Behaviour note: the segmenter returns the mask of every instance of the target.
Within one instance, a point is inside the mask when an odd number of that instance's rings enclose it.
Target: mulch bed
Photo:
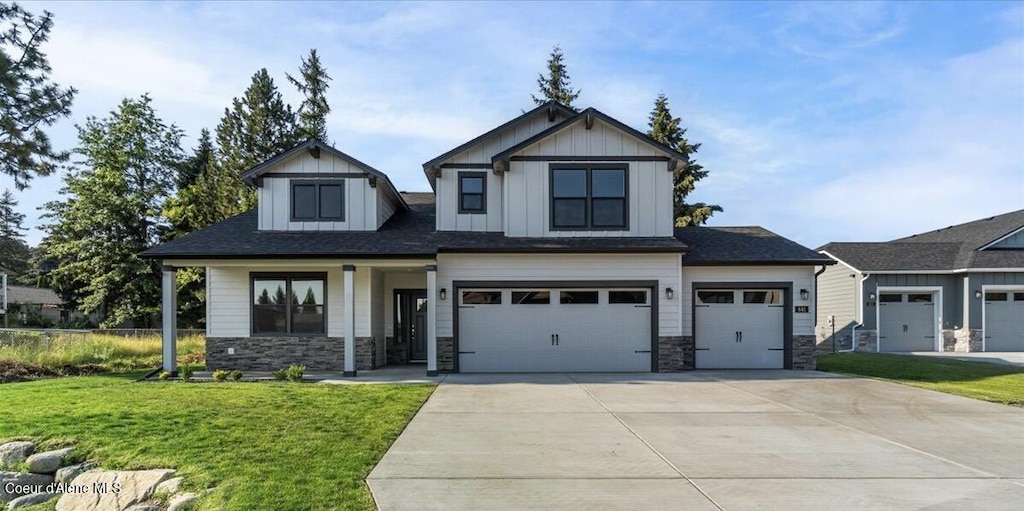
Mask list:
[[[30,381],[45,378],[52,378],[64,376],[78,376],[93,375],[108,372],[108,368],[102,365],[95,364],[67,365],[54,368],[49,368],[38,365],[16,362],[5,360],[0,360],[0,384],[24,381]]]

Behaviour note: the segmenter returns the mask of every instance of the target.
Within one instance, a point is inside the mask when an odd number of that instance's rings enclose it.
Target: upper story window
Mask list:
[[[459,214],[479,214],[486,213],[486,172],[460,172],[458,175],[459,199]]]
[[[592,165],[553,166],[551,170],[551,212],[550,225],[552,230],[621,230],[628,229],[628,207],[627,170],[624,166]]]
[[[345,182],[340,180],[328,181],[321,181],[295,179],[291,180],[291,221],[344,221],[345,217],[344,210]]]

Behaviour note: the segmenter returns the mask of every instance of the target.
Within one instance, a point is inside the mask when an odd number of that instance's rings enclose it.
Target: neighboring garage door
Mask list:
[[[533,289],[461,289],[459,293],[458,344],[459,372],[651,372],[652,323],[650,289],[571,289],[537,288]]]
[[[697,369],[724,368],[751,369],[784,368],[784,346],[785,342],[784,321],[785,306],[783,290],[736,290],[732,289],[714,290],[709,289],[696,291],[695,324],[696,365]]]
[[[893,292],[880,292],[878,297],[879,319],[879,351],[890,352],[935,351],[936,339],[936,324],[933,293]]]
[[[985,320],[984,331],[985,351],[1024,351],[1024,292],[1008,292],[985,292]]]

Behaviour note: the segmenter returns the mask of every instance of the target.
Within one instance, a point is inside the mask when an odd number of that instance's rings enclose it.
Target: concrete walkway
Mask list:
[[[912,352],[906,354],[922,356],[929,356],[943,358],[950,358],[958,360],[984,362],[1005,365],[1011,365],[1019,367],[1024,367],[1024,352]]]
[[[718,371],[667,375],[651,374],[451,375],[437,390],[369,476],[368,483],[381,510],[562,510],[640,509],[735,510],[760,509],[812,510],[847,509],[882,510],[1018,510],[1024,508],[1024,410],[883,382],[808,372],[774,371]]]

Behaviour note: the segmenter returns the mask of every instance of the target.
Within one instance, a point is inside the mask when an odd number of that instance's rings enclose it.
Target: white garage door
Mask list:
[[[985,343],[985,351],[1024,351],[1024,292],[985,292],[985,323],[984,327]]]
[[[785,307],[783,290],[726,290],[700,290],[696,292],[695,320],[696,368],[784,368],[784,315]]]
[[[879,319],[879,351],[888,352],[936,351],[936,322],[933,296],[931,292],[922,293],[904,292],[880,292],[878,297]]]
[[[651,298],[649,289],[463,289],[459,294],[458,350],[460,372],[645,372],[651,371]]]

